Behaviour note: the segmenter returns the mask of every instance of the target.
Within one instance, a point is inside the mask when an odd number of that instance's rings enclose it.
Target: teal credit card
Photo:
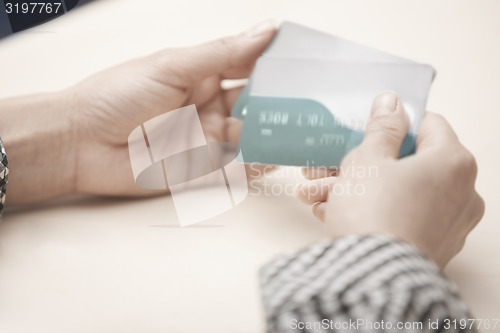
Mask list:
[[[344,126],[320,103],[311,99],[268,97],[251,96],[249,103],[250,114],[245,118],[244,126],[240,140],[240,149],[246,163],[256,162],[264,164],[303,166],[313,167],[322,166],[334,167],[348,151],[360,143],[363,137],[363,132]]]
[[[410,123],[408,134],[401,149],[401,157],[414,152],[416,135],[424,113],[428,94],[435,72],[431,66],[412,63],[383,63],[345,62],[311,59],[290,59],[267,57],[262,57],[258,61],[254,70],[252,84],[249,89],[243,126],[239,144],[245,163],[253,163],[335,168],[339,166],[343,156],[361,142],[373,99],[383,90],[394,90],[402,101]]]
[[[405,156],[414,152],[416,148],[416,136],[423,117],[431,84],[437,73],[433,67],[402,58],[290,22],[284,22],[267,48],[259,59],[246,85],[232,109],[232,116],[244,120],[239,145],[245,163],[256,163],[280,165],[338,167],[344,155],[361,142],[373,99],[383,90],[392,90],[397,93],[405,108],[409,121],[408,133],[400,151],[400,156]]]

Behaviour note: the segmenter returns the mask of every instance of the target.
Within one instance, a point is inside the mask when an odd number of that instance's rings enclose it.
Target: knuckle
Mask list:
[[[479,222],[483,217],[485,212],[485,208],[486,208],[484,199],[478,194],[476,194],[477,196],[477,222]]]
[[[341,169],[350,165],[360,163],[364,154],[363,153],[363,146],[359,146],[359,147],[351,151],[347,154],[344,157],[339,167]]]
[[[431,112],[427,112],[427,116],[431,118],[434,118],[434,120],[442,122],[447,122],[446,118],[442,115],[437,113]]]
[[[465,247],[466,239],[467,238],[463,237],[456,243],[456,246],[454,251],[454,255],[455,255],[462,251],[463,248]]]
[[[168,73],[174,75],[181,73],[181,67],[178,60],[179,58],[179,54],[177,54],[183,50],[177,50],[169,48],[155,53],[151,62],[150,62],[152,66],[161,73]]]
[[[154,63],[155,63],[162,68],[166,68],[175,58],[175,53],[176,53],[173,49],[169,48],[160,51],[154,54],[153,55],[154,59]]]
[[[474,179],[477,174],[478,166],[477,167],[477,162],[474,156],[470,151],[466,150],[465,149],[464,155],[462,158],[463,160],[464,168],[470,173],[474,175]]]
[[[387,114],[385,115],[380,115],[374,116],[368,125],[368,127],[374,130],[400,130],[401,128],[401,123],[400,119],[391,114]]]
[[[224,37],[220,39],[219,40],[219,46],[222,48],[230,48],[230,49],[234,47],[235,43],[235,38],[232,36],[227,36],[229,37]]]
[[[236,41],[235,37],[231,36],[229,37],[224,37],[218,40],[212,44],[213,48],[214,48],[215,52],[222,54],[232,53],[237,50],[236,49]]]
[[[189,64],[186,64],[185,59],[187,53],[191,52],[190,48],[168,48],[157,52],[151,56],[154,57],[147,62],[153,67],[156,73],[161,73],[162,75],[155,76],[158,81],[166,84],[170,84],[181,88],[184,84],[184,80],[190,78],[189,71]]]
[[[475,180],[477,173],[478,168],[476,160],[473,154],[462,146],[460,149],[460,151],[453,155],[455,157],[450,159],[451,165],[456,174],[469,177],[473,180]]]
[[[485,212],[485,205],[484,201],[480,195],[475,192],[472,197],[472,199],[468,209],[468,211],[465,223],[466,223],[465,228],[466,233],[468,233],[477,226],[483,217]]]
[[[372,121],[368,125],[365,132],[367,135],[378,134],[382,134],[387,137],[394,140],[400,140],[405,133],[405,128],[401,121],[397,118],[390,115],[375,116]]]

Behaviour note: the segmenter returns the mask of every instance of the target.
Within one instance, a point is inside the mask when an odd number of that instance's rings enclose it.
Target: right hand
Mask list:
[[[444,118],[436,114],[427,112],[421,125],[416,154],[398,160],[398,154],[408,126],[402,104],[394,92],[384,92],[375,99],[363,142],[345,157],[336,176],[316,179],[302,185],[298,190],[299,199],[313,206],[313,214],[327,223],[331,237],[340,237],[352,234],[388,234],[414,245],[441,267],[445,266],[451,258],[461,250],[468,234],[484,215],[484,202],[475,189],[477,167],[474,157],[459,141],[457,136]],[[363,170],[367,175],[360,175]]]

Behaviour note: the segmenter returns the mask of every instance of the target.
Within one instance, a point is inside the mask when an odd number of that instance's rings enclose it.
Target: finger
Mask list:
[[[336,179],[337,178],[331,177],[329,178],[325,178],[313,180],[302,184],[297,187],[296,194],[297,198],[302,202],[306,204],[311,205],[317,202],[327,201],[329,193]]]
[[[425,150],[434,147],[438,147],[450,144],[450,143],[454,144],[459,142],[458,137],[450,125],[443,116],[430,112],[426,112],[420,127],[417,139],[417,152]]]
[[[381,157],[386,157],[397,158],[404,138],[407,132],[408,125],[406,116],[404,112],[403,106],[396,94],[390,91],[386,91],[377,96],[373,103],[369,121],[366,128],[364,138],[361,147],[373,155]]]
[[[220,79],[231,80],[240,79],[244,79],[249,77],[255,66],[255,61],[254,61],[252,62],[251,62],[247,65],[239,67],[236,67],[230,68],[226,70],[219,75]]]
[[[249,179],[255,179],[269,174],[276,170],[277,170],[278,166],[269,165],[255,164],[257,163],[252,163],[250,164],[245,164],[245,168],[248,180]]]
[[[243,122],[241,120],[231,117],[225,118],[226,132],[226,136],[227,142],[238,144],[242,126]],[[276,166],[256,164],[257,163],[245,164],[248,179],[249,178],[257,178],[267,174],[277,169]]]
[[[232,108],[239,96],[243,87],[239,87],[228,89],[222,89],[219,84],[220,82],[219,78],[215,76],[212,76],[198,82],[193,88],[189,98],[186,103],[187,105],[194,104],[197,106],[198,110],[202,110],[208,105],[214,104],[215,98],[218,94],[221,94],[223,108],[215,110],[226,117],[230,116]]]
[[[226,108],[226,116],[230,116],[231,111],[239,96],[243,88],[244,87],[235,87],[237,88],[226,89],[228,90],[223,90],[223,96]]]
[[[163,67],[169,73],[173,73],[176,78],[176,84],[180,86],[189,86],[200,80],[213,75],[220,75],[224,76],[224,73],[234,71],[239,68],[242,69],[242,73],[246,74],[251,67],[264,50],[276,31],[276,25],[271,21],[266,21],[242,33],[234,36],[226,37],[200,45],[174,50],[165,50],[160,52],[158,58]]]
[[[314,216],[318,218],[321,222],[324,222],[325,220],[325,215],[327,202],[316,202],[312,207],[312,211]]]
[[[217,75],[213,75],[202,80],[193,85],[190,92],[189,97],[185,104],[188,105],[195,104],[198,110],[202,109],[208,104],[212,103],[217,95],[221,94],[220,79]]]
[[[467,232],[468,233],[474,229],[481,220],[484,215],[485,209],[485,204],[483,199],[479,194],[475,192],[471,201],[469,205],[470,207],[468,210],[469,214],[468,218],[466,220],[468,224],[468,227],[466,228]]]
[[[243,122],[239,119],[231,117],[229,117],[225,119],[225,121],[226,131],[225,129],[227,141],[236,144],[238,144],[243,124]]]
[[[225,102],[228,107],[228,109],[231,109],[236,102],[239,97],[240,94],[243,89],[243,87],[238,87],[234,88],[223,90],[224,94],[224,98]]]
[[[315,167],[311,168],[302,168],[302,175],[307,179],[311,180],[329,177],[332,177],[337,176],[337,170],[335,169],[329,169],[325,167]]]

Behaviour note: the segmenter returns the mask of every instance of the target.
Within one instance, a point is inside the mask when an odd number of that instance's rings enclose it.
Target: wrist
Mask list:
[[[9,161],[10,171],[7,198],[7,205],[27,204],[63,195],[74,193],[76,155],[73,128],[69,115],[71,109],[69,97],[63,92],[55,92],[7,99],[0,102],[0,117],[3,125],[0,125],[0,131]]]

